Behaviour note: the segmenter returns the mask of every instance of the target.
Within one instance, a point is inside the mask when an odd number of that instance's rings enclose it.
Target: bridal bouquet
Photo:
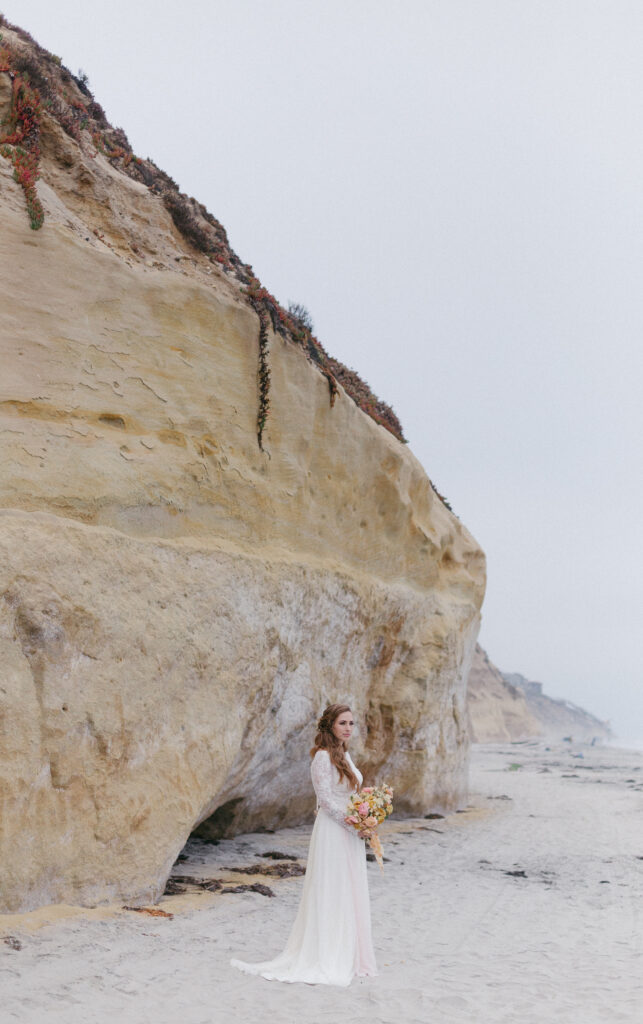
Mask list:
[[[373,830],[373,834],[368,840],[380,869],[383,870],[383,854],[381,842],[377,833],[377,827],[393,810],[392,798],[394,790],[386,784],[374,787],[366,787],[351,796],[347,810],[347,819],[360,833],[366,829]]]

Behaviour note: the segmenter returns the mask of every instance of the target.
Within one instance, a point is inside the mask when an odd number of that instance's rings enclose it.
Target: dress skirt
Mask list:
[[[230,963],[243,971],[272,980],[348,986],[354,976],[375,976],[377,972],[372,942],[365,844],[356,833],[349,832],[319,808],[312,831],[301,900],[287,943],[282,953],[272,960],[256,963],[248,963],[233,958]]]

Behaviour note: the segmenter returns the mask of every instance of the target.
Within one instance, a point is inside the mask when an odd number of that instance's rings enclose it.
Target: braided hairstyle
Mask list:
[[[318,750],[326,750],[330,757],[331,762],[337,769],[341,779],[345,777],[352,789],[357,789],[359,785],[357,778],[345,758],[345,745],[343,741],[335,736],[332,730],[334,724],[339,715],[351,711],[350,705],[336,703],[327,706],[317,724],[317,731],[313,746],[310,751],[310,757],[314,756]]]

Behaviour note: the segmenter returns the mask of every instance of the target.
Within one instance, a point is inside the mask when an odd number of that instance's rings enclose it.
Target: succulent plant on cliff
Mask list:
[[[257,417],[257,436],[259,448],[264,452],[266,451],[263,445],[263,435],[270,407],[270,380],[271,376],[268,358],[269,353],[268,338],[268,331],[271,315],[269,300],[275,301],[257,279],[252,276],[250,282],[244,290],[259,319],[259,361],[258,372],[259,394],[259,407]]]
[[[30,86],[28,77],[14,70],[9,49],[3,46],[0,50],[0,72],[9,75],[12,84],[11,105],[10,112],[0,138],[0,153],[13,162],[14,178],[23,188],[31,227],[35,230],[39,229],[44,221],[44,211],[37,194],[36,185],[39,175],[40,145],[40,117],[42,109],[40,97],[38,91]]]
[[[265,451],[263,444],[263,434],[270,407],[269,393],[271,377],[268,360],[268,335],[267,331],[268,325],[266,312],[261,309],[258,313],[260,321],[259,346],[259,368],[258,372],[259,388],[259,407],[257,419],[257,431],[258,443],[261,450]]]

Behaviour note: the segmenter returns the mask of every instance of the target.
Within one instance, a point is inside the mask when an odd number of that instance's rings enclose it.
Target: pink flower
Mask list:
[[[373,787],[364,787],[362,791],[363,793],[367,793],[369,794],[373,792]]]
[[[374,816],[370,816],[366,818],[365,817],[363,824],[369,827],[373,827],[373,826],[377,825],[377,820]]]
[[[369,806],[366,802],[359,804],[357,809],[360,815],[364,817],[364,816],[368,815],[369,811]]]
[[[356,815],[352,815],[347,818],[347,819],[350,823],[355,824],[359,824],[360,820],[358,816]]]

